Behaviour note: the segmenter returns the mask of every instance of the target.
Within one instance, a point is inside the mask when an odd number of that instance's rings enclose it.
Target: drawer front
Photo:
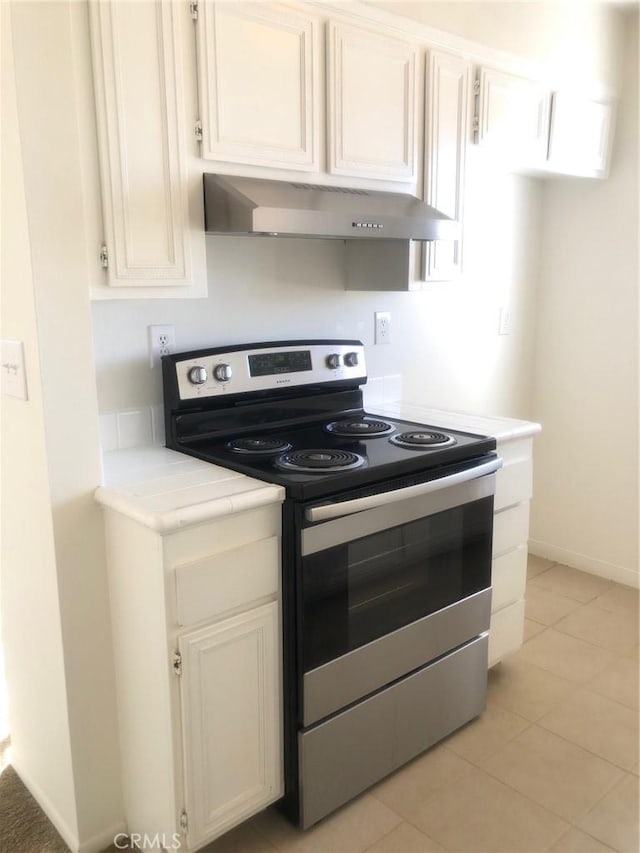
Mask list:
[[[486,691],[487,638],[484,634],[478,638],[324,722],[299,734],[301,806],[301,826],[306,829],[332,811],[482,712],[485,706]]]
[[[525,609],[525,600],[521,600],[492,615],[489,636],[489,646],[488,663],[490,667],[502,660],[506,655],[515,651],[521,647],[523,640]]]
[[[531,459],[533,451],[533,438],[522,438],[509,441],[499,441],[497,445],[497,450],[498,454],[503,460],[504,465],[508,465],[514,462]]]
[[[524,544],[493,559],[492,564],[492,614],[506,606],[515,602],[524,597],[526,582],[527,556],[527,548]]]
[[[207,559],[210,555],[233,550],[263,539],[280,536],[282,508],[278,502],[274,504],[222,517],[205,523],[187,526],[162,537],[163,560],[166,568],[171,571],[180,565]]]
[[[236,608],[250,605],[258,599],[278,593],[280,573],[279,540],[276,536],[254,542],[191,562],[178,565],[175,569],[178,625],[185,626],[218,616]]]
[[[493,542],[492,551],[494,558],[521,545],[526,545],[528,541],[529,523],[529,502],[525,502],[494,514]]]
[[[528,501],[532,495],[533,472],[532,465],[532,458],[505,463],[498,473],[496,480],[496,491],[494,505],[496,511],[523,501]]]

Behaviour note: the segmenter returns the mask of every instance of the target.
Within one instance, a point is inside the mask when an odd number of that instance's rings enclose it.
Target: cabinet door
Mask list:
[[[428,59],[427,74],[427,99],[425,129],[425,200],[432,206],[461,223],[463,204],[464,168],[466,149],[469,83],[471,66],[468,61],[451,54],[431,51]],[[428,280],[448,280],[453,278],[461,271],[461,239],[454,241],[434,241],[426,244],[424,278]]]
[[[206,159],[308,171],[318,169],[318,87],[317,24],[313,18],[283,8],[271,8],[266,4],[236,3],[214,3],[209,0],[200,4],[198,31],[200,109],[202,125],[202,157]]]
[[[551,170],[574,175],[592,177],[606,177],[612,136],[613,118],[613,104],[584,98],[568,93],[555,92],[552,97],[551,120],[549,143],[549,165]]]
[[[549,92],[538,84],[524,78],[487,68],[480,68],[478,81],[479,99],[477,121],[477,142],[482,146],[493,149],[510,166],[529,166],[542,165],[546,159],[548,142],[550,99]]]
[[[109,285],[136,287],[188,285],[204,268],[204,242],[201,189],[196,197],[188,183],[184,104],[183,59],[181,47],[181,17],[186,13],[183,5],[164,0],[143,3],[102,1],[90,4],[91,35],[104,223],[104,250],[102,257]]]
[[[184,635],[179,642],[182,661],[181,693],[185,782],[185,808],[188,819],[188,843],[191,848],[221,834],[280,797],[282,793],[281,744],[281,649],[277,602],[272,602],[200,630]]]
[[[407,181],[415,179],[415,132],[417,48],[401,40],[330,21],[328,28],[328,131],[329,171],[335,174]]]

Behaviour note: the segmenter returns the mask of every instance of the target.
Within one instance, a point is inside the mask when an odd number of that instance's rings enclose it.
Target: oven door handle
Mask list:
[[[394,503],[445,489],[495,472],[502,467],[502,458],[494,457],[489,461],[444,477],[396,490],[384,492],[361,498],[307,508],[304,514],[308,522],[316,522],[329,520]]]

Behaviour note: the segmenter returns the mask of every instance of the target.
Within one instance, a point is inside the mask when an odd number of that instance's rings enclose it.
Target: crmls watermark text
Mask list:
[[[137,849],[144,851],[151,850],[180,850],[182,846],[181,837],[180,833],[174,833],[168,836],[164,834],[157,833],[153,835],[138,833],[118,833],[113,840],[114,845],[118,850]]]

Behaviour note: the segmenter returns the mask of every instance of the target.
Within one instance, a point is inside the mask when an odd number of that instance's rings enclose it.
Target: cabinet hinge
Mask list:
[[[174,651],[172,658],[172,664],[173,670],[175,675],[180,676],[182,675],[182,657],[180,651]]]
[[[100,264],[102,268],[107,269],[109,264],[108,251],[106,244],[103,244],[100,248],[99,254],[99,258]]]
[[[198,0],[190,0],[189,5],[190,14],[192,19],[197,21],[198,17],[199,7]]]
[[[472,121],[472,131],[475,133],[479,133],[480,128],[479,117],[478,115],[474,115]]]
[[[473,85],[473,92],[476,96],[480,94],[480,81],[479,79],[475,79]]]
[[[194,133],[195,131],[195,137],[197,141],[201,142],[203,139],[203,133],[202,124],[201,120],[197,120],[195,124]]]
[[[180,815],[179,824],[180,822],[180,827],[183,833],[186,833],[188,830],[188,817],[186,811],[183,809]]]

